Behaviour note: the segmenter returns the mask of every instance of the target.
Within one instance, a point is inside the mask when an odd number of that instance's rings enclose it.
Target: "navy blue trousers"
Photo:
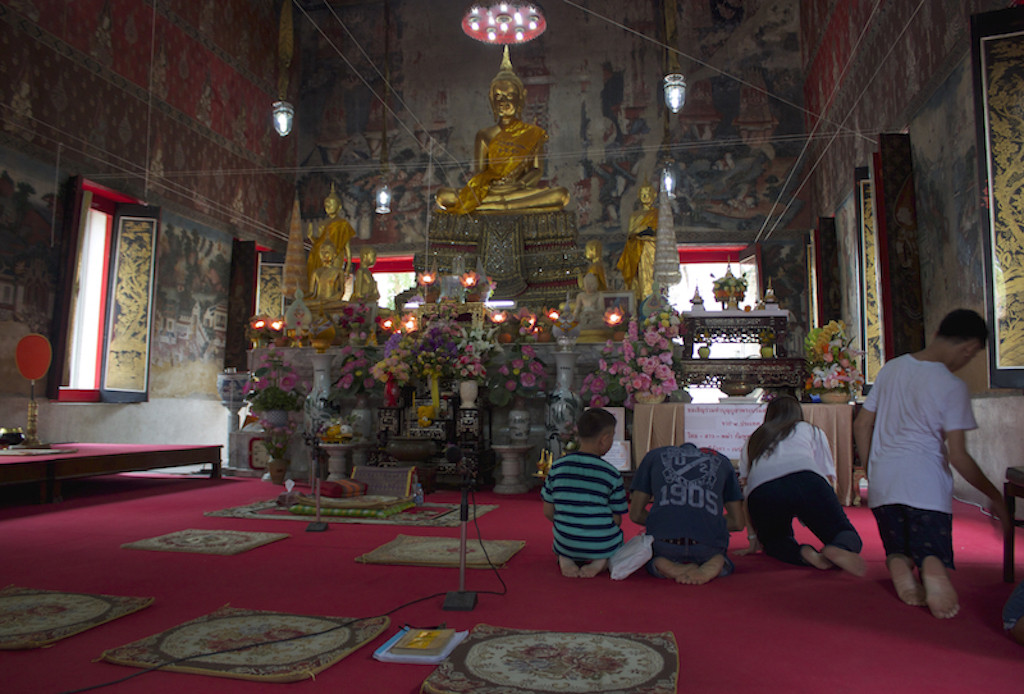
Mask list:
[[[809,471],[801,471],[764,483],[752,491],[746,501],[751,522],[767,555],[791,564],[807,565],[800,555],[800,545],[795,541],[792,523],[794,518],[799,519],[822,543],[859,553],[862,547],[861,539],[843,511],[833,490],[826,480],[819,475]]]

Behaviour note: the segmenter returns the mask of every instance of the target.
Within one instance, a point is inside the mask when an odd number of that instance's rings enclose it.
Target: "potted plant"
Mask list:
[[[286,451],[293,429],[291,414],[301,410],[308,389],[282,353],[274,348],[259,357],[251,379],[246,387],[246,399],[249,403],[250,409],[257,417],[266,434],[264,442],[271,460],[268,465],[272,482],[282,483],[287,468]]]

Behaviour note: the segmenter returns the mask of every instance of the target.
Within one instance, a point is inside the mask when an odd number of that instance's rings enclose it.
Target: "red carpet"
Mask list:
[[[392,627],[372,643],[309,680],[288,685],[288,692],[333,691],[360,694],[413,694],[433,667],[373,661],[371,651],[403,624],[431,626],[444,622],[461,630],[483,623],[518,629],[623,632],[674,632],[680,652],[680,691],[831,692],[1016,692],[1024,678],[1024,650],[1002,635],[999,612],[1012,587],[1001,582],[1001,540],[992,523],[973,507],[957,503],[954,535],[958,568],[953,578],[963,605],[959,616],[946,622],[898,602],[888,581],[875,523],[867,509],[847,510],[865,541],[866,577],[790,567],[762,556],[736,557],[736,573],[702,587],[681,586],[637,573],[623,582],[561,578],[550,550],[550,526],[542,517],[538,493],[505,497],[488,491],[475,494],[478,502],[500,505],[478,521],[484,539],[521,538],[528,543],[500,573],[508,587],[507,596],[484,594],[502,587],[491,571],[467,572],[467,590],[482,592],[473,612],[443,611],[442,596],[392,613]],[[18,504],[9,487],[0,500],[0,583],[77,592],[155,596],[155,603],[147,609],[38,650],[3,653],[4,692],[32,694],[63,692],[124,677],[136,669],[94,661],[101,653],[225,606],[306,614],[374,616],[419,597],[458,589],[458,569],[358,564],[353,559],[401,534],[458,535],[458,528],[413,530],[397,526],[333,525],[323,533],[296,532],[296,523],[203,517],[203,512],[275,496],[277,488],[256,480],[171,479],[124,475],[79,482],[66,488],[66,502],[49,506]],[[292,533],[292,538],[237,556],[142,552],[119,549],[123,543],[187,528],[211,528]],[[101,691],[191,694],[269,691],[269,685],[170,672],[153,672]],[[431,501],[458,502],[457,491],[441,491],[428,496]],[[627,536],[640,530],[626,520]],[[745,536],[734,533],[734,542],[745,546]]]

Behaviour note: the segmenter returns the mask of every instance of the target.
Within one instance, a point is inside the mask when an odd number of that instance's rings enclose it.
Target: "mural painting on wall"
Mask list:
[[[154,311],[153,346],[151,358],[151,394],[167,396],[178,396],[215,390],[215,379],[223,364],[228,306],[228,287],[230,275],[231,237],[165,211],[159,242],[157,279]]]
[[[860,280],[861,292],[861,300],[863,308],[861,322],[863,358],[863,370],[866,384],[871,384],[884,362],[883,339],[883,311],[881,299],[877,241],[872,181],[867,176],[866,166],[863,170],[859,169],[856,189],[857,197],[858,225],[860,242],[861,276]]]
[[[800,56],[797,46],[798,14],[788,2],[767,2],[757,13],[717,12],[711,3],[680,2],[680,46],[718,69],[695,67],[686,75],[690,88],[685,108],[666,122],[660,89],[663,55],[657,47],[624,39],[618,29],[582,23],[570,7],[554,7],[583,48],[566,54],[554,29],[512,54],[512,62],[528,88],[524,119],[548,128],[546,183],[570,189],[581,240],[602,239],[608,264],[613,266],[625,240],[625,228],[644,177],[657,178],[656,166],[661,157],[671,156],[678,171],[676,223],[705,230],[756,231],[763,224],[798,154],[800,143],[789,136],[803,132],[802,112],[782,102],[800,103]],[[324,38],[303,61],[303,108],[313,114],[314,133],[300,144],[300,159],[309,172],[298,181],[303,220],[321,219],[324,200],[333,181],[343,200],[343,213],[356,230],[357,240],[396,251],[418,251],[424,244],[428,210],[438,186],[461,187],[467,178],[475,131],[493,118],[486,110],[486,89],[501,59],[492,49],[493,65],[452,65],[474,76],[472,84],[461,74],[437,75],[438,65],[420,44],[396,39],[426,19],[421,8],[402,4],[393,11],[392,50],[386,61],[394,96],[388,103],[396,115],[387,121],[389,180],[394,198],[391,215],[374,215],[371,195],[379,182],[383,107],[360,77],[381,94],[382,74],[367,63],[354,60],[357,76]],[[349,27],[363,27],[365,36],[381,36],[380,8],[349,7],[337,9]],[[630,23],[656,34],[663,21],[654,7],[636,6]],[[379,37],[363,45],[377,67],[385,64]],[[481,56],[477,46],[457,44],[453,50]],[[356,53],[344,35],[336,37],[347,55]],[[740,35],[744,50],[737,52],[727,39]],[[798,200],[786,213],[789,220],[802,208]],[[437,144],[430,153],[425,145],[432,136]]]
[[[807,298],[804,285],[807,269],[805,244],[802,239],[781,241],[768,241],[761,244],[761,266],[764,277],[764,286],[770,281],[780,306],[791,313],[790,325],[787,337],[787,350],[790,356],[803,354],[803,338],[808,329]]]
[[[988,192],[991,206],[989,213],[989,240],[992,274],[992,303],[995,320],[994,333],[996,369],[1024,370],[1024,227],[1022,223],[1020,136],[1023,120],[1019,112],[1022,94],[1021,81],[1021,61],[1024,56],[1024,37],[1017,33],[1003,37],[990,37],[984,42],[987,89],[985,95],[985,120],[989,132],[988,163],[991,173]]]
[[[20,156],[0,147],[0,158],[7,162],[24,160],[24,166],[0,169],[0,327],[0,332],[18,339],[31,331],[49,335],[56,290],[56,278],[59,246],[51,247],[51,232],[52,206],[54,201],[52,171],[45,172]]]
[[[920,261],[923,286],[928,288],[929,313],[939,317],[960,306],[985,306],[985,280],[983,244],[977,232],[982,226],[979,186],[975,167],[978,161],[977,142],[971,129],[974,123],[969,61],[962,61],[915,117],[909,132],[914,148],[919,243],[921,247]],[[963,111],[962,118],[952,118],[950,112],[951,103]],[[951,196],[948,191],[959,191]]]

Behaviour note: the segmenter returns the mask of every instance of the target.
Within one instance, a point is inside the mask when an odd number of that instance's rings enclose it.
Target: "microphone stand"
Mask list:
[[[451,462],[457,462],[458,466],[462,468],[462,483],[460,513],[460,552],[459,575],[459,591],[448,591],[442,607],[444,610],[461,611],[472,611],[477,603],[477,592],[465,591],[465,579],[467,548],[468,496],[469,490],[472,483],[470,472],[465,468],[465,462],[461,449],[455,446],[450,446],[446,452],[446,458]]]

